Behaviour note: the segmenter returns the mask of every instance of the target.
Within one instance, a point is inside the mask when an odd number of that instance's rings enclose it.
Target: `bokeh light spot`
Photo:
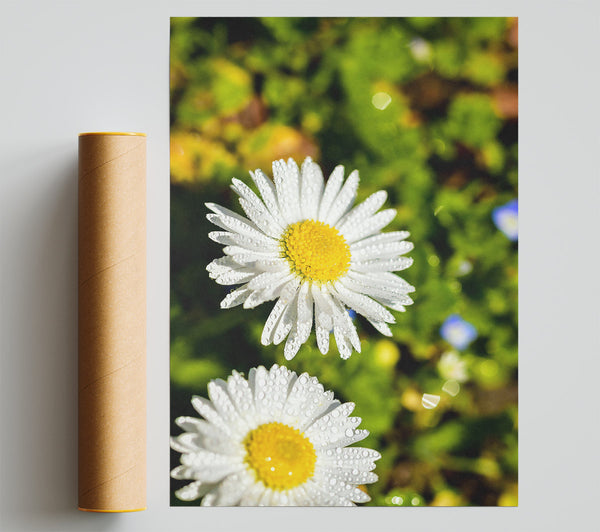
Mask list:
[[[388,107],[392,100],[391,96],[385,92],[379,92],[374,94],[372,98],[372,104],[375,108],[379,110],[383,110]]]
[[[442,390],[454,397],[455,396],[460,392],[460,385],[458,381],[451,379],[444,383]]]
[[[430,255],[427,260],[430,266],[435,267],[436,267],[440,264],[440,260],[438,256],[436,255]]]
[[[439,395],[429,394],[425,393],[427,394],[423,394],[421,403],[424,408],[430,410],[436,408],[438,405],[440,400],[440,396]]]

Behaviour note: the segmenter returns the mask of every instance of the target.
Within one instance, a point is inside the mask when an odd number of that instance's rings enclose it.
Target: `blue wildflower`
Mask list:
[[[514,199],[503,205],[492,210],[492,217],[493,221],[497,228],[501,231],[512,241],[518,241],[518,199]]]
[[[458,350],[465,350],[471,342],[477,338],[478,334],[476,328],[470,323],[464,320],[458,314],[453,314],[448,317],[442,325],[440,329],[440,334],[444,340],[445,340]]]

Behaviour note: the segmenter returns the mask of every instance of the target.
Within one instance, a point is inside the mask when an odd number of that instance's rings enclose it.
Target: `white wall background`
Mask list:
[[[3,0],[0,6],[0,227],[1,231],[0,320],[0,531],[99,531],[298,530],[523,531],[595,530],[598,482],[600,352],[598,298],[599,173],[597,163],[600,86],[598,82],[599,8],[594,1],[547,2],[433,1],[412,2],[306,1],[289,6],[276,0],[251,2],[113,1],[60,2]],[[521,86],[520,252],[520,507],[516,509],[485,508],[453,509],[211,509],[169,508],[168,304],[169,300],[169,117],[168,69],[169,15],[261,15],[520,15]],[[91,514],[76,511],[76,421],[77,133],[96,130],[130,130],[148,132],[148,390],[148,511],[130,514]]]

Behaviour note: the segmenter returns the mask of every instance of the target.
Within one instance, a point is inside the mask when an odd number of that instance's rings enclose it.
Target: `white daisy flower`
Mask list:
[[[180,499],[188,502],[202,497],[201,506],[348,506],[369,501],[370,497],[357,486],[374,482],[379,478],[372,471],[381,454],[371,449],[347,446],[365,438],[369,431],[357,429],[362,419],[350,416],[354,403],[342,404],[314,378],[305,373],[298,376],[287,368],[274,365],[269,371],[261,366],[250,370],[248,381],[236,371],[225,381],[219,379],[209,382],[208,389],[210,400],[197,396],[192,399],[193,406],[204,419],[180,417],[175,421],[185,432],[171,439],[171,447],[181,453],[181,465],[171,471],[172,478],[194,481],[174,493]]]
[[[353,208],[359,181],[358,171],[353,171],[344,182],[344,166],[337,166],[325,184],[320,167],[307,157],[300,170],[292,159],[275,161],[273,165],[274,183],[260,170],[250,173],[260,193],[260,197],[239,179],[233,179],[232,189],[240,196],[239,201],[248,218],[213,203],[206,204],[212,213],[207,216],[210,221],[225,230],[208,233],[211,239],[224,245],[225,256],[210,263],[207,269],[216,282],[223,285],[242,284],[223,299],[221,309],[243,304],[244,308],[252,308],[271,300],[277,300],[265,324],[261,339],[263,345],[278,344],[287,338],[284,350],[285,359],[292,359],[309,337],[314,323],[318,348],[325,355],[328,351],[332,331],[341,357],[348,358],[354,349],[359,352],[361,348],[359,337],[347,310],[352,309],[363,316],[383,335],[392,336],[388,324],[396,321],[388,309],[402,311],[414,301],[407,295],[415,288],[392,272],[404,270],[412,264],[412,258],[401,256],[413,249],[413,245],[405,240],[409,235],[407,231],[381,232],[395,217],[395,209],[379,210],[387,199],[386,191],[378,191]]]

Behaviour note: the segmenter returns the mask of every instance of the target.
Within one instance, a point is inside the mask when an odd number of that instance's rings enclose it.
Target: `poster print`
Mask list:
[[[517,19],[497,18],[172,18],[171,23],[171,504],[194,506],[513,506],[517,504],[517,210]]]

